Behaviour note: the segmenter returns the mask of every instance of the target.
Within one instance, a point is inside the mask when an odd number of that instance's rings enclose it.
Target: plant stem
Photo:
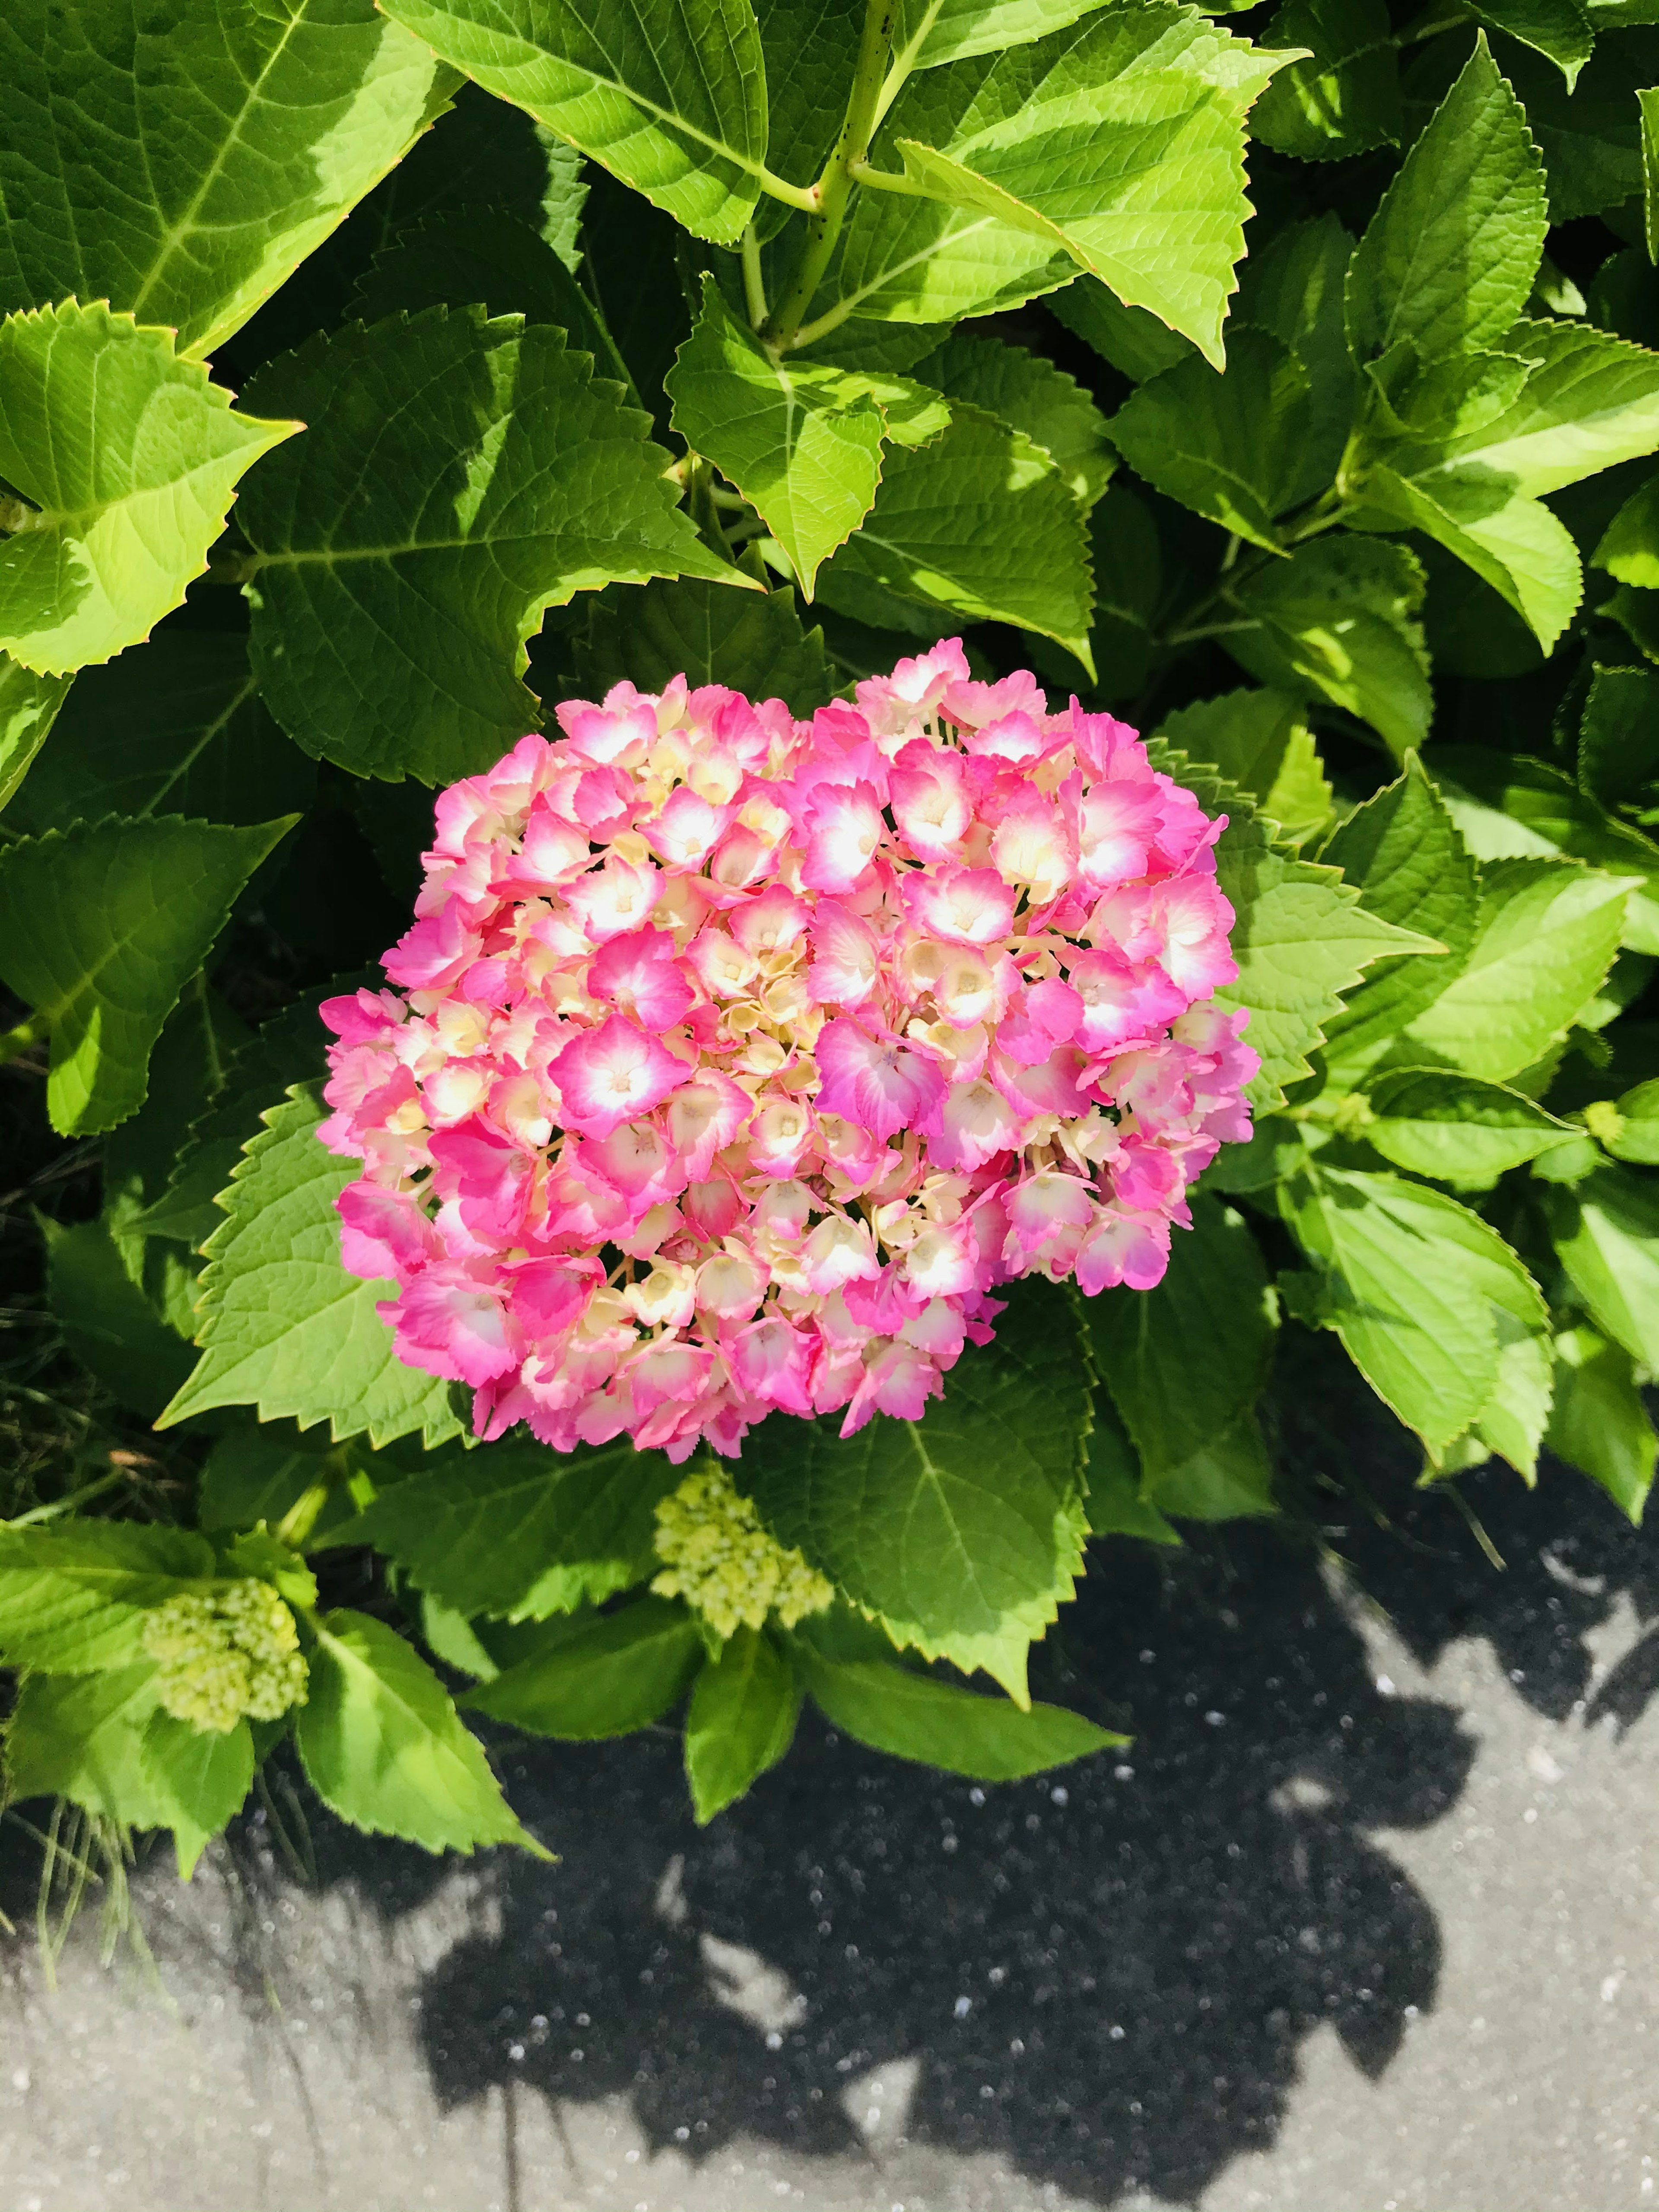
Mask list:
[[[765,322],[768,308],[758,240],[752,222],[744,231],[741,244],[742,264],[747,310],[752,329],[759,330]]]
[[[853,82],[841,130],[815,191],[818,206],[809,217],[801,255],[787,294],[762,334],[774,353],[783,354],[796,343],[803,319],[822,280],[838,240],[854,182],[854,171],[867,156],[891,48],[898,0],[867,0]]]
[[[46,1038],[49,1030],[49,1021],[46,1016],[37,1013],[0,1034],[0,1066],[21,1057]]]
[[[72,1511],[83,1504],[125,1481],[128,1476],[125,1468],[116,1468],[59,1498],[36,1507],[14,1518],[5,1525],[14,1528],[44,1522]]]

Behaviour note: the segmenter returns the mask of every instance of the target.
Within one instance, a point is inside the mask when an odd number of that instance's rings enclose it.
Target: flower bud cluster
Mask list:
[[[1030,673],[978,683],[953,640],[798,723],[782,703],[675,681],[658,697],[618,684],[603,702],[562,705],[559,738],[526,738],[494,769],[442,793],[414,926],[385,961],[394,989],[331,1000],[322,1012],[335,1033],[324,1142],[364,1164],[339,1201],[346,1267],[398,1285],[381,1309],[406,1363],[473,1386],[477,1432],[494,1437],[521,1420],[556,1449],[627,1435],[684,1461],[702,1439],[728,1455],[767,1413],[843,1413],[847,1435],[879,1412],[915,1419],[968,1340],[989,1340],[1001,1283],[1034,1270],[1093,1291],[1158,1281],[1188,1186],[1225,1140],[1247,1138],[1245,1015],[1212,999],[1236,974],[1212,848],[1220,828],[1112,716],[1048,708]]]
[[[307,1698],[307,1673],[293,1613],[276,1591],[262,1580],[243,1577],[210,1592],[181,1594],[153,1610],[145,1620],[142,1639],[146,1653],[159,1662],[158,1689],[162,1709],[200,1730],[227,1733],[242,1718],[272,1721]]]
[[[763,1528],[753,1504],[738,1493],[724,1468],[717,1463],[696,1470],[656,1507],[655,1550],[668,1565],[650,1583],[655,1594],[684,1599],[724,1639],[743,1624],[757,1630],[772,1616],[786,1629],[833,1602],[834,1589],[825,1577],[808,1565],[799,1551],[781,1547]]]

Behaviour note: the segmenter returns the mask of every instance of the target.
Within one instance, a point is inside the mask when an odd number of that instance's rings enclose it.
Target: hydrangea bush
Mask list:
[[[1323,1339],[1389,1408],[1422,1480],[1533,1479],[1553,1454],[1639,1516],[1656,1462],[1642,1389],[1659,1364],[1659,39],[1646,0],[1412,8],[1391,0],[14,0],[0,23],[0,1087],[9,1155],[4,1417],[18,1443],[0,1528],[8,1792],[64,1800],[119,1854],[135,1830],[171,1829],[185,1869],[284,1761],[341,1817],[428,1848],[529,1847],[489,1761],[513,1731],[592,1740],[682,1714],[693,1808],[710,1819],[786,1753],[804,1697],[864,1743],[994,1781],[1120,1741],[1030,1686],[1092,1542],[1180,1544],[1183,1523],[1321,1507],[1273,1464],[1275,1412]],[[1107,1718],[1126,1685],[1070,1686]]]

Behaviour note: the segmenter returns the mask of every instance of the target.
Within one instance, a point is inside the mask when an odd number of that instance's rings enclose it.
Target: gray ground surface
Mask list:
[[[99,1967],[90,1915],[47,1992],[28,1932],[35,1857],[18,1830],[0,1830],[0,1899],[21,1929],[0,1950],[0,2212],[749,2212],[784,2203],[839,2212],[1000,2212],[1182,2203],[1224,2212],[1586,2212],[1652,2203],[1659,2189],[1659,2102],[1650,2052],[1659,1997],[1659,1713],[1645,1710],[1659,1674],[1659,1536],[1634,1535],[1577,1480],[1558,1474],[1531,1499],[1497,1473],[1468,1486],[1509,1568],[1493,1573],[1448,1501],[1425,1499],[1401,1533],[1338,1535],[1369,1599],[1276,1534],[1244,1529],[1172,1564],[1132,1553],[1089,1581],[1048,1686],[1133,1724],[1136,1748],[1042,1783],[976,1793],[816,1734],[738,1809],[703,1833],[688,1820],[672,1738],[504,1752],[514,1802],[563,1859],[551,1869],[504,1853],[442,1864],[317,1823],[315,1882],[294,1881],[257,1821],[181,1891],[158,1863],[138,1883],[156,1973]]]

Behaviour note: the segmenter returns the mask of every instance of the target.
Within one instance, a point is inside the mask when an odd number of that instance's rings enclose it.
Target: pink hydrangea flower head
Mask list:
[[[1220,828],[1120,722],[1070,706],[1056,714],[1029,672],[981,684],[950,640],[801,722],[781,704],[676,680],[657,698],[628,686],[559,709],[560,736],[525,738],[495,767],[441,793],[414,924],[384,963],[393,988],[330,1000],[329,1147],[363,1164],[339,1201],[345,1266],[396,1289],[380,1308],[408,1364],[471,1386],[477,1432],[495,1437],[521,1420],[555,1449],[624,1436],[683,1461],[703,1441],[727,1455],[769,1414],[920,1417],[966,1343],[990,1340],[1006,1282],[1034,1271],[1096,1292],[1158,1282],[1193,1181],[1224,1143],[1248,1138],[1246,1015],[1214,998],[1236,975],[1212,848]]]

